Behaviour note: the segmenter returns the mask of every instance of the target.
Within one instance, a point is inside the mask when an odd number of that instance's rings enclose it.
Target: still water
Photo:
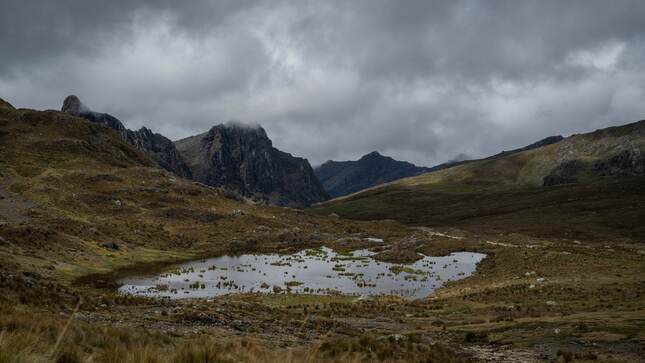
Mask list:
[[[397,295],[410,299],[425,297],[448,281],[461,279],[473,274],[478,263],[487,256],[479,253],[459,252],[439,257],[427,256],[411,264],[397,264],[378,261],[372,258],[373,252],[366,250],[358,250],[348,254],[339,254],[328,248],[305,250],[293,255],[253,254],[234,256],[224,256],[185,263],[154,277],[131,277],[120,280],[120,292],[126,294],[176,299],[187,298],[207,298],[226,294],[255,292],[266,293],[282,293],[287,292],[313,294],[375,295]]]

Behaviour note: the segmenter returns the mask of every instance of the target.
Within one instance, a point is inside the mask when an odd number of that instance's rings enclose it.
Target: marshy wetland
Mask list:
[[[189,298],[206,298],[235,293],[277,293],[290,292],[303,294],[373,296],[396,295],[408,299],[422,298],[449,281],[459,280],[472,274],[486,254],[467,252],[456,252],[443,257],[424,256],[416,262],[408,264],[398,264],[379,261],[373,258],[374,252],[365,249],[344,253],[338,253],[327,247],[309,249],[290,255],[268,254],[245,254],[237,256],[224,256],[190,262],[175,266],[156,276],[127,277],[121,280],[120,292],[125,294],[176,299]]]

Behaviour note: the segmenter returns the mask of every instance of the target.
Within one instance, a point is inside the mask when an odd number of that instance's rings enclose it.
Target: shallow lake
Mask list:
[[[120,280],[120,292],[126,294],[176,299],[187,298],[205,298],[234,293],[258,292],[263,293],[277,293],[286,292],[314,294],[375,295],[398,295],[409,299],[425,297],[448,281],[461,279],[473,274],[478,263],[487,256],[479,253],[459,252],[439,257],[427,256],[411,264],[396,264],[377,261],[371,257],[374,253],[367,250],[358,250],[348,254],[339,254],[328,248],[305,250],[293,255],[253,254],[234,256],[224,256],[181,264],[155,277],[131,277]]]

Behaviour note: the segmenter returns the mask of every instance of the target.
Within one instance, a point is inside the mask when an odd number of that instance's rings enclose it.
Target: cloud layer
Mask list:
[[[74,93],[95,110],[112,113],[133,129],[145,125],[174,139],[205,131],[214,124],[233,119],[262,124],[277,147],[318,164],[328,159],[355,159],[373,150],[422,165],[432,165],[466,154],[474,158],[525,145],[549,135],[582,132],[645,118],[645,2],[639,1],[413,1],[362,0],[352,1],[152,1],[4,0],[0,17],[0,96],[18,106],[36,108],[59,108],[65,95]]]

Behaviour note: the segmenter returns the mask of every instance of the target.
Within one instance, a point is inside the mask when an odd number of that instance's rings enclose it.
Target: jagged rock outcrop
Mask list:
[[[330,196],[335,197],[349,194],[377,185],[389,182],[411,176],[415,176],[428,171],[428,168],[420,167],[414,165],[408,162],[398,161],[374,151],[364,156],[356,161],[328,161],[315,169],[315,172],[327,192]]]
[[[237,123],[227,123],[212,127],[208,132],[174,142],[192,171],[194,179],[205,184],[229,189],[260,202],[291,207],[305,207],[329,198],[316,177],[308,161],[274,148],[264,129],[258,126],[248,126]]]
[[[549,174],[544,177],[543,182],[543,186],[550,186],[564,184],[578,183],[605,177],[625,177],[645,175],[645,155],[636,148],[631,150],[623,150],[611,156],[598,160],[593,161],[573,160],[564,162],[552,170]]]
[[[634,123],[597,130],[591,133],[575,135],[565,139],[554,152],[556,164],[543,179],[543,186],[578,183],[586,183],[611,178],[618,178],[633,177],[645,175],[645,120]]]
[[[190,169],[180,154],[171,140],[160,134],[154,133],[149,129],[144,127],[136,131],[127,129],[120,120],[106,113],[95,112],[83,104],[78,97],[74,95],[70,95],[65,99],[61,110],[66,113],[84,118],[92,122],[102,124],[114,130],[127,142],[145,153],[162,168],[184,178],[191,178],[192,174]]]

